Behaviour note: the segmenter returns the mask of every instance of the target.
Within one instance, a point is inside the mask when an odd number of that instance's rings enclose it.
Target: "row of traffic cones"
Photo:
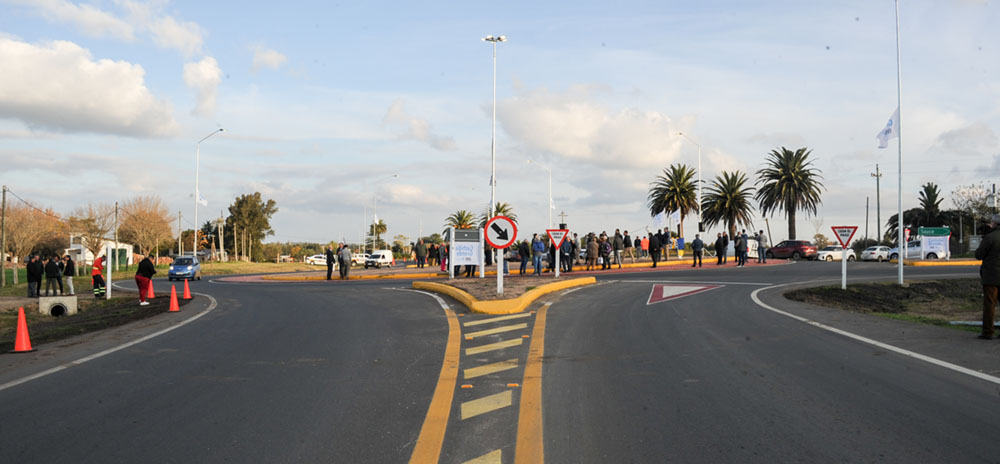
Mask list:
[[[10,353],[25,353],[37,351],[32,348],[23,307],[19,307],[14,350]],[[180,312],[176,291],[176,285],[171,285],[171,298],[168,312]],[[192,298],[187,280],[184,281],[183,299],[187,300]],[[147,294],[148,299],[155,298],[152,285],[150,285]]]

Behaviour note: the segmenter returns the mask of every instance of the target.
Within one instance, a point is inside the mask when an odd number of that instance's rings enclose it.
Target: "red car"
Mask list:
[[[774,258],[790,258],[794,260],[799,260],[803,258],[810,259],[815,259],[817,256],[817,249],[810,241],[794,240],[786,240],[767,250],[766,255],[767,259]]]

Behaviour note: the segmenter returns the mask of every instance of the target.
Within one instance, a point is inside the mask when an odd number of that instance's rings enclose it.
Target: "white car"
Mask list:
[[[357,265],[359,266],[364,265],[369,256],[369,253],[352,253],[351,257],[352,265]]]
[[[376,250],[366,259],[364,265],[365,269],[372,267],[381,268],[382,266],[391,267],[393,262],[393,256],[391,250]]]
[[[828,246],[818,251],[817,256],[817,260],[824,261],[831,261],[843,259],[844,253],[843,247],[839,245],[831,245],[833,246]],[[856,255],[853,250],[849,249],[847,251],[847,261],[856,261]]]
[[[313,255],[305,258],[305,264],[318,265],[324,266],[327,264],[325,254],[316,254],[318,255]]]
[[[885,246],[871,246],[862,251],[861,256],[861,261],[874,261],[881,262],[889,259],[889,247]]]

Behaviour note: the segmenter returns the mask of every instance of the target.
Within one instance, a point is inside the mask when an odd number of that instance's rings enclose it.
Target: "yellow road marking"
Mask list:
[[[468,379],[516,368],[518,365],[518,359],[510,359],[507,360],[467,369],[464,370],[464,378]]]
[[[474,321],[466,322],[462,324],[466,327],[485,324],[507,320],[515,319],[520,318],[529,317],[533,314],[527,313],[519,314],[490,318]]]
[[[469,401],[462,403],[461,408],[461,419],[463,420],[500,409],[512,405],[512,390],[507,390],[500,393]],[[426,462],[437,462],[436,460]]]
[[[513,339],[469,348],[466,349],[466,355],[471,355],[483,353],[498,350],[523,344],[523,338]]]
[[[544,336],[547,310],[550,304],[546,304],[539,309],[536,315],[524,376],[520,400],[517,434],[515,452],[515,464],[538,463],[544,463],[543,441],[542,436],[543,431],[542,412],[542,358],[544,354]]]
[[[475,332],[468,333],[465,335],[467,339],[473,339],[482,336],[506,332],[523,329],[527,327],[527,323],[524,323],[515,325],[499,327]]]
[[[502,464],[501,454],[501,450],[496,450],[474,459],[465,462],[464,464]]]
[[[438,382],[429,408],[410,459],[410,463],[437,463],[439,460],[458,376],[461,339],[461,330],[455,312],[442,305],[447,316],[449,327],[449,334],[443,363]]]

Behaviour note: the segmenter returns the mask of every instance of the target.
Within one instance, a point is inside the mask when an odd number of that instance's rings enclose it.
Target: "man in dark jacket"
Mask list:
[[[327,269],[326,280],[331,280],[332,277],[333,267],[334,264],[339,258],[338,254],[334,252],[332,245],[328,245],[327,249],[325,252],[325,257]]]
[[[154,257],[151,253],[143,259],[138,265],[137,271],[135,275],[135,278],[139,292],[140,306],[150,305],[147,299],[150,287],[152,284],[151,279],[156,272],[155,267],[152,261]]]
[[[417,268],[424,268],[426,258],[428,252],[427,248],[422,239],[418,239],[418,241],[414,248],[417,264]]]
[[[727,257],[728,247],[730,240],[727,232],[723,232],[722,239],[723,237],[723,246],[722,261],[722,265],[727,264],[728,256]]]
[[[692,243],[692,247],[693,255],[692,259],[693,261],[692,267],[702,267],[702,260],[704,248],[704,242],[700,238],[700,234],[696,234],[696,237]]]
[[[527,239],[520,241],[517,247],[519,259],[520,259],[520,275],[525,275],[526,270],[528,261],[531,259],[531,250]]]
[[[44,271],[46,279],[46,296],[50,296],[50,288],[54,295],[57,286],[59,289],[59,294],[63,293],[61,278],[62,276],[62,272],[59,265],[59,257],[51,257],[44,266]]]
[[[660,257],[661,245],[660,238],[661,234],[659,230],[656,234],[651,234],[649,244],[649,251],[652,261],[652,268],[656,268]]]
[[[716,256],[717,256],[717,265],[723,265],[723,259],[725,252],[725,248],[722,233],[718,233],[717,238],[714,244]]]
[[[981,281],[983,288],[983,319],[982,332],[977,338],[990,340],[994,337],[995,313],[998,297],[998,287],[1000,287],[1000,226],[1000,214],[993,214],[990,225],[991,231],[983,237],[981,242],[975,253],[975,258],[982,260],[980,271]]]
[[[28,287],[28,298],[36,298],[40,296],[42,277],[44,273],[44,268],[37,255],[31,255],[27,264],[26,265],[26,271]]]
[[[65,277],[67,287],[71,296],[75,294],[73,283],[73,278],[76,272],[75,268],[75,264],[70,255],[66,255],[63,260],[64,264],[63,274]]]

